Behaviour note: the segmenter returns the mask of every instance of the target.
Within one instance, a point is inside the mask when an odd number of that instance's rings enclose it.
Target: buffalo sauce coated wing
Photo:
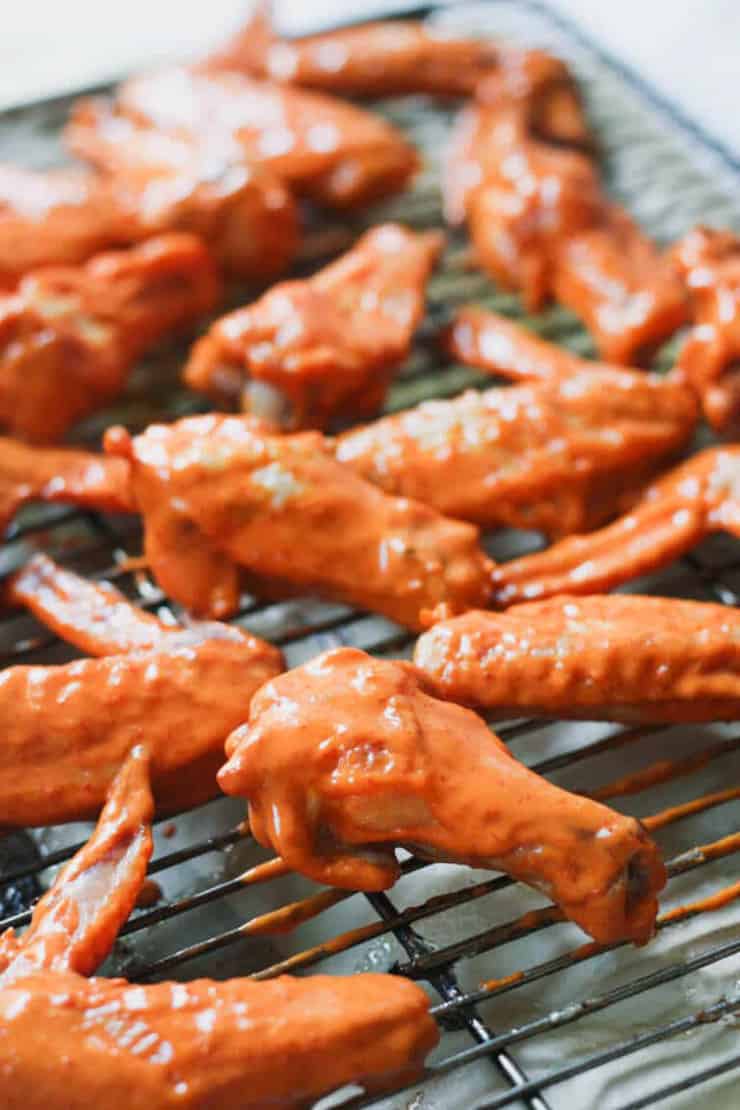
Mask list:
[[[537,714],[557,717],[642,722],[734,720],[740,716],[740,615],[729,607],[682,600],[614,595],[581,598],[560,597],[515,607],[505,613],[471,612],[437,624],[418,640],[414,660],[443,697],[506,717]]]
[[[234,579],[242,568],[257,592],[307,591],[374,610],[412,628],[419,627],[422,611],[442,603],[453,612],[487,604],[492,565],[480,546],[476,527],[444,517],[424,504],[387,495],[335,460],[329,443],[318,432],[281,436],[262,433],[249,418],[209,416],[184,419],[171,426],[153,425],[132,440],[122,429],[108,430],[105,449],[131,461],[133,497],[145,521],[145,554],[156,578],[168,595],[194,612],[209,615],[232,612],[238,593]]]
[[[205,68],[235,70],[267,79],[352,97],[378,97],[416,93],[447,95],[468,95],[497,60],[493,44],[468,38],[457,38],[414,21],[379,22],[322,33],[295,40],[280,39],[271,25],[269,5],[261,4],[248,23],[204,62]]]
[[[707,419],[718,432],[734,437],[740,432],[740,238],[730,232],[698,227],[688,235],[674,248],[673,257],[682,273],[688,288],[694,325],[682,347],[676,370],[695,388],[701,399]]]
[[[383,119],[346,102],[325,95],[262,82],[234,72],[205,72],[179,67],[133,78],[121,87],[114,104],[84,102],[73,118],[69,136],[74,150],[103,170],[125,174],[130,165],[128,147],[133,144],[133,165],[139,163],[141,147],[149,144],[152,150],[171,141],[188,144],[196,162],[261,166],[295,191],[332,208],[353,209],[403,189],[417,168],[417,155],[398,130]]]
[[[336,441],[336,458],[391,493],[416,498],[451,516],[472,521],[486,528],[504,525],[540,530],[552,536],[593,528],[621,510],[666,460],[688,442],[696,423],[696,404],[689,388],[659,377],[587,362],[527,334],[501,317],[469,308],[454,321],[449,342],[458,358],[534,384],[467,392],[452,400],[435,400],[342,434]]]
[[[392,976],[360,975],[343,980],[325,976],[297,981],[285,977],[263,984],[240,979],[223,982],[162,983],[144,987],[118,979],[84,979],[106,956],[130,912],[143,883],[151,850],[152,801],[147,779],[145,753],[137,747],[116,777],[92,838],[67,865],[35,909],[31,926],[19,939],[9,930],[0,939],[0,1066],[4,1110],[87,1110],[91,1107],[166,1108],[237,1110],[299,1110],[330,1090],[353,1080],[374,1090],[414,1080],[438,1037],[425,994],[410,982]]]
[[[220,290],[217,274],[207,249],[194,236],[173,233],[128,250],[99,255],[84,266],[39,269],[23,278],[16,292],[0,299],[0,422],[11,434],[35,443],[56,442],[74,422],[111,400],[123,388],[128,372],[139,355],[164,335],[192,321],[213,308]]]
[[[229,760],[218,776],[224,791],[248,798],[250,826],[259,841],[274,848],[290,866],[322,882],[352,889],[380,890],[392,885],[400,871],[393,849],[399,844],[430,857],[504,871],[550,894],[568,916],[599,941],[646,941],[653,932],[658,893],[666,877],[657,849],[637,821],[558,788],[526,769],[473,712],[433,697],[423,676],[411,664],[380,661],[350,648],[329,652],[267,684],[253,699],[249,720],[227,740]]]
[[[382,405],[390,380],[409,350],[413,334],[424,312],[426,283],[442,244],[437,233],[416,233],[389,223],[365,233],[349,252],[307,280],[287,282],[276,286],[253,305],[233,312],[217,321],[193,349],[185,371],[185,380],[192,388],[212,395],[217,402],[239,400],[245,410],[268,416],[293,429],[308,427],[324,428],[335,419],[370,416]]]
[[[501,605],[565,594],[590,594],[603,592],[630,580],[668,565],[709,535],[724,531],[740,537],[740,447],[706,448],[645,489],[632,511],[596,532],[564,539],[543,552],[517,559],[494,569],[496,601]]]

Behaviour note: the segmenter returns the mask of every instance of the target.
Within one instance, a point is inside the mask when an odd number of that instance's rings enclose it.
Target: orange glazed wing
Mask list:
[[[630,513],[597,532],[565,539],[543,552],[517,559],[495,568],[496,600],[501,605],[565,594],[585,594],[600,593],[669,564],[712,533],[725,531],[740,537],[740,448],[709,448],[697,454],[646,489]]]
[[[729,607],[674,599],[614,595],[581,598],[563,597],[517,606],[504,613],[472,612],[437,624],[419,639],[413,660],[444,698],[483,709],[501,718],[536,715],[646,723],[728,720],[740,718],[740,614]]]
[[[706,417],[716,431],[735,438],[740,430],[740,237],[728,232],[698,226],[674,248],[673,257],[682,274],[688,288],[694,325],[682,347],[677,364],[677,373],[694,387],[701,399]]]
[[[285,976],[264,984],[241,979],[224,982],[161,983],[143,987],[118,979],[83,979],[106,955],[138,896],[151,852],[151,797],[147,783],[145,754],[137,747],[115,779],[95,832],[36,907],[30,929],[19,940],[9,931],[0,940],[0,1062],[4,1110],[87,1110],[91,1107],[127,1107],[138,1110],[179,1106],[186,1110],[264,1110],[269,1107],[298,1110],[333,1089],[352,1081],[376,1090],[414,1080],[438,1037],[423,990],[403,978],[381,975],[358,975],[343,980],[325,976],[293,981]]]
[[[233,611],[237,590],[232,579],[243,569],[258,592],[307,591],[375,610],[409,627],[419,627],[423,610],[445,603],[452,612],[487,604],[491,566],[480,545],[476,527],[446,518],[424,505],[385,494],[333,459],[329,443],[318,432],[281,436],[262,434],[248,418],[210,416],[185,419],[169,426],[153,425],[132,440],[122,429],[108,430],[105,449],[132,462],[132,491],[145,525],[145,553],[155,576],[167,594],[197,614],[214,615]]]
[[[524,768],[475,713],[432,697],[421,673],[409,664],[381,661],[350,648],[331,651],[267,684],[252,701],[249,721],[227,741],[228,762],[218,776],[224,791],[248,798],[250,827],[259,841],[274,848],[290,866],[320,881],[351,889],[379,890],[390,886],[400,873],[394,850],[398,844],[433,858],[504,871],[550,894],[572,920],[601,942],[629,939],[641,944],[653,934],[658,895],[666,875],[657,849],[637,821],[556,787]]]
[[[203,63],[206,68],[234,70],[271,80],[351,97],[378,97],[420,93],[460,96],[472,93],[477,83],[496,62],[496,50],[491,42],[455,37],[419,22],[399,21],[371,23],[291,40],[280,38],[271,25],[269,5],[260,4],[249,22]]]
[[[623,509],[662,465],[690,440],[696,421],[696,403],[688,388],[664,378],[587,362],[533,337],[502,318],[470,308],[455,319],[448,341],[456,358],[534,384],[467,392],[452,400],[435,400],[344,433],[336,439],[336,458],[390,493],[418,499],[453,517],[470,520],[484,527],[510,526],[541,530],[552,537],[595,527]]]
[[[287,282],[276,286],[254,304],[231,313],[217,321],[193,349],[185,371],[185,381],[194,389],[211,395],[216,403],[240,401],[242,408],[270,418],[292,429],[313,427],[323,429],[335,420],[372,416],[382,404],[395,371],[408,354],[413,334],[424,313],[426,284],[443,242],[437,232],[415,233],[397,225],[387,223],[364,234],[349,252],[307,280]]]
[[[213,263],[205,247],[193,236],[172,234],[128,250],[98,256],[84,266],[40,269],[22,279],[17,291],[0,300],[0,422],[10,433],[35,443],[58,441],[70,426],[116,396],[124,386],[129,369],[141,353],[166,334],[189,323],[214,307],[220,287]]]
[[[205,72],[184,68],[172,68],[134,78],[122,86],[113,105],[83,103],[72,119],[70,138],[74,150],[103,170],[118,174],[139,163],[141,145],[149,143],[152,150],[169,141],[188,144],[196,163],[243,164],[261,166],[292,189],[330,207],[351,210],[404,189],[417,167],[417,155],[399,131],[380,117],[345,102],[324,95],[263,82],[232,72]],[[130,163],[128,147],[132,143],[135,150]]]

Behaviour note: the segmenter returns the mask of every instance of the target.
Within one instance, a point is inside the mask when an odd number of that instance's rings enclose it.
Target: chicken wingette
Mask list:
[[[284,667],[281,652],[238,627],[197,622],[183,628],[166,624],[134,607],[109,584],[93,585],[42,556],[36,558],[5,586],[5,602],[24,605],[63,638],[98,658],[47,666],[12,666],[0,672],[0,715],[6,723],[0,762],[0,810],[3,826],[46,825],[89,817],[98,811],[114,774],[134,745],[145,742],[151,754],[153,786],[159,810],[172,812],[211,798],[217,793],[215,774],[222,759],[224,739],[244,718],[252,693]]]
[[[228,761],[218,776],[224,792],[248,799],[250,827],[258,840],[278,852],[289,866],[321,882],[350,889],[377,890],[389,887],[401,873],[394,849],[399,845],[431,858],[504,871],[550,895],[567,916],[600,942],[648,940],[653,933],[658,894],[666,879],[659,851],[638,822],[555,786],[523,767],[474,712],[434,697],[434,686],[411,664],[377,660],[354,648],[333,650],[265,685],[252,700],[249,719],[227,739]]]
[[[308,279],[280,283],[254,304],[237,310],[218,320],[193,348],[184,373],[185,381],[195,390],[209,394],[217,404],[235,405],[292,429],[309,428],[323,429],[338,419],[368,418],[380,408],[394,374],[408,353],[413,335],[424,313],[426,284],[442,245],[441,236],[434,232],[416,233],[394,224],[385,224],[365,233],[347,253]]]
[[[134,1110],[199,1110],[217,1106],[221,1110],[298,1110],[333,1089],[352,1081],[376,1091],[414,1080],[439,1037],[422,989],[399,977],[365,974],[343,979],[326,976],[295,980],[284,977],[263,984],[248,980],[172,982],[141,986],[119,979],[85,979],[107,955],[142,886],[151,850],[152,801],[147,781],[145,752],[136,748],[112,785],[97,828],[35,909],[30,929],[18,939],[10,930],[0,938],[0,1066],[4,1110],[87,1110],[91,1107],[124,1107]]]
[[[133,78],[119,88],[114,102],[82,100],[74,110],[66,134],[72,150],[108,174],[125,176],[140,165],[141,151],[148,146],[153,152],[170,141],[189,144],[196,163],[258,166],[267,170],[295,192],[331,208],[354,209],[403,189],[417,169],[417,154],[398,130],[380,117],[333,97],[257,80],[235,72],[204,72],[194,68],[174,67]]]
[[[163,336],[196,320],[215,306],[220,287],[216,268],[205,246],[192,235],[172,233],[132,248],[96,256],[83,266],[41,268],[25,276],[15,292],[0,297],[0,425],[10,434],[35,443],[57,442],[72,424],[118,396],[136,359]]]
[[[726,720],[740,719],[740,613],[726,606],[674,599],[614,595],[579,598],[565,596],[516,606],[504,613],[473,611],[437,624],[418,640],[413,660],[441,696],[503,718],[527,715],[650,723]]]
[[[453,400],[434,400],[341,434],[336,441],[336,458],[391,494],[415,498],[453,517],[469,520],[484,527],[510,526],[538,530],[555,537],[596,527],[623,509],[667,461],[688,443],[696,423],[697,407],[690,388],[665,378],[588,362],[534,337],[500,316],[469,308],[456,317],[447,342],[457,358],[531,384],[466,392]]]
[[[562,594],[590,594],[602,592],[668,565],[712,533],[726,532],[740,537],[740,447],[706,448],[646,488],[630,512],[597,532],[565,538],[543,552],[515,559],[494,569],[496,603],[503,605]]]

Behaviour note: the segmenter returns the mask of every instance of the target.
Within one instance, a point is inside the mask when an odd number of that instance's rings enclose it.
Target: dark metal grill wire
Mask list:
[[[480,1015],[479,1004],[598,958],[607,950],[590,943],[468,992],[460,986],[454,967],[459,961],[526,937],[561,920],[555,909],[494,925],[482,933],[439,948],[430,945],[413,925],[513,886],[506,876],[496,876],[400,911],[387,894],[364,896],[376,916],[363,928],[324,941],[254,972],[255,979],[311,968],[334,953],[392,933],[405,956],[393,970],[428,981],[441,1000],[433,1009],[443,1029],[468,1031],[472,1046],[448,1053],[428,1070],[439,1078],[483,1057],[493,1060],[510,1087],[480,1105],[495,1107],[516,1103],[547,1110],[545,1092],[550,1087],[694,1029],[701,1024],[740,1011],[738,998],[719,998],[711,1004],[529,1080],[510,1050],[536,1036],[571,1024],[739,954],[740,939],[721,943],[545,1014],[495,1034]],[[738,225],[738,207],[687,153],[688,135],[670,131],[643,100],[583,42],[533,4],[504,3],[490,4],[501,32],[559,50],[573,65],[587,90],[592,116],[605,143],[611,185],[656,234],[676,235],[709,207],[714,221]],[[134,523],[74,510],[42,508],[25,514],[0,555],[5,571],[41,546],[77,569],[116,580],[146,608],[159,610],[166,600],[144,574],[129,574],[119,566],[125,556],[138,550],[139,531]],[[474,299],[509,315],[522,315],[516,298],[497,292],[469,266],[463,242],[454,242],[431,288],[429,322],[391,397],[389,409],[403,408],[425,397],[449,395],[489,380],[461,367],[441,366],[429,338],[451,307]],[[342,607],[314,603],[264,606],[248,599],[238,619],[284,647],[292,664],[330,646],[348,642],[385,655],[408,649],[411,639],[386,622]],[[323,890],[150,961],[134,956],[126,970],[130,978],[144,980],[179,971],[191,960],[217,952],[273,926],[307,919],[358,894]],[[365,222],[391,216],[420,227],[440,223],[436,160],[450,116],[413,100],[388,106],[388,113],[406,128],[428,157],[428,168],[411,195],[388,204]],[[173,387],[181,353],[172,349],[149,361],[118,410],[90,422],[83,439],[92,439],[113,418],[140,427],[153,418],[178,416],[193,404]],[[664,589],[737,605],[732,576],[740,567],[737,548],[725,547],[721,556],[710,545],[652,585],[656,592]],[[7,114],[0,122],[5,156],[43,164],[54,159],[55,133],[70,104],[63,99]],[[122,932],[127,937],[234,894],[283,873],[256,869],[136,913]],[[15,620],[0,625],[5,665],[60,657],[58,641],[32,622]],[[532,764],[541,774],[557,773],[667,729],[607,729],[580,748]],[[249,832],[234,825],[177,850],[160,852],[150,867],[153,876],[244,842]],[[740,850],[740,834],[730,832],[720,840],[684,851],[668,862],[671,877],[689,874]],[[623,1110],[651,1105],[739,1067],[737,1053],[624,1105]],[[557,308],[528,322],[546,336],[583,353],[591,353],[590,342],[569,313]],[[21,893],[75,850],[74,844],[7,867],[2,882]],[[740,748],[740,735],[721,739],[677,763],[676,772],[684,776]],[[311,263],[358,231],[358,226],[317,231],[309,236],[305,259]],[[516,742],[547,728],[547,723],[522,721],[497,730],[507,741]],[[695,802],[696,813],[727,806],[739,794],[730,788]],[[691,903],[661,916],[660,933],[700,913]],[[25,925],[30,915],[26,909],[0,920],[0,928]],[[408,875],[430,865],[408,858],[402,870]],[[375,1100],[358,1096],[345,1105],[366,1106]],[[152,376],[165,381],[152,402]],[[688,819],[693,813],[689,803],[676,816]],[[670,344],[660,362],[670,363]],[[668,188],[654,189],[657,176]]]

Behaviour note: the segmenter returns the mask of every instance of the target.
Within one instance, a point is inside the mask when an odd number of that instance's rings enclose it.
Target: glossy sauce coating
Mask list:
[[[443,697],[492,712],[501,718],[537,715],[646,723],[728,720],[740,718],[740,613],[725,606],[673,599],[619,596],[563,597],[517,606],[504,613],[471,612],[436,625],[418,640],[413,659]]]
[[[432,232],[418,234],[394,224],[385,224],[365,233],[346,254],[307,280],[286,282],[274,287],[256,303],[221,317],[194,346],[185,370],[185,381],[194,389],[209,394],[217,403],[238,401],[243,409],[275,419],[291,429],[312,427],[322,429],[338,418],[359,418],[373,415],[380,407],[395,371],[409,352],[412,336],[424,313],[426,284],[443,242],[439,234]]]
[[[698,227],[688,235],[674,248],[673,257],[683,276],[689,291],[693,326],[681,349],[676,369],[696,390],[701,398],[706,418],[718,432],[736,439],[740,430],[740,238],[730,232]]]
[[[477,528],[445,517],[417,502],[389,496],[334,459],[327,441],[316,432],[281,436],[260,433],[249,419],[213,416],[186,419],[169,426],[153,425],[132,440],[121,430],[108,431],[105,448],[132,461],[132,490],[145,524],[145,552],[155,576],[168,595],[199,614],[222,615],[234,604],[229,574],[247,570],[253,588],[278,594],[298,589],[369,608],[414,629],[420,625],[422,611],[444,603],[452,613],[487,604],[491,566],[480,545]],[[189,546],[177,542],[178,530],[193,537]]]
[[[132,136],[126,124],[158,133],[162,142],[173,140],[189,144],[197,160],[264,167],[288,186],[322,204],[342,209],[357,208],[403,189],[417,168],[417,156],[400,132],[383,119],[346,102],[327,96],[263,82],[232,72],[208,73],[186,68],[169,68],[131,79],[120,88],[115,103],[77,116],[72,137],[74,148],[100,168],[116,173],[126,156],[126,144]]]
[[[740,537],[740,447],[710,448],[698,453],[648,487],[630,512],[599,531],[567,538],[540,553],[513,560],[496,568],[494,574],[496,602],[501,605],[565,594],[586,594],[601,593],[630,580],[668,565],[712,533],[725,531]]]
[[[457,358],[535,384],[467,392],[452,400],[435,400],[342,434],[336,441],[336,458],[389,492],[418,499],[447,514],[488,527],[505,525],[540,530],[553,537],[598,526],[628,504],[662,464],[688,442],[696,422],[696,403],[689,389],[662,378],[587,362],[529,335],[501,317],[470,308],[455,319],[448,342]]]
[[[381,890],[391,885],[400,873],[393,849],[400,844],[428,856],[504,871],[550,894],[568,916],[597,939],[646,941],[653,932],[658,893],[666,879],[658,851],[637,821],[553,786],[518,763],[475,713],[431,696],[431,686],[411,664],[380,661],[348,647],[325,654],[265,685],[252,701],[249,720],[226,741],[229,760],[218,776],[224,791],[248,798],[250,827],[259,841],[272,847],[294,868],[322,882],[352,889]]]
[[[188,324],[214,307],[221,287],[214,264],[205,247],[194,236],[173,233],[128,250],[97,256],[84,266],[40,269],[24,277],[16,292],[0,299],[0,423],[14,435],[34,443],[55,442],[61,438],[69,426],[115,397],[122,389],[132,364],[143,351],[173,330]]]
[[[219,50],[205,60],[206,68],[234,70],[270,80],[352,97],[377,97],[421,93],[458,96],[472,94],[477,83],[496,62],[496,50],[491,42],[455,37],[415,21],[400,21],[369,23],[291,40],[281,38],[272,27],[268,5],[260,4],[251,19]]]

